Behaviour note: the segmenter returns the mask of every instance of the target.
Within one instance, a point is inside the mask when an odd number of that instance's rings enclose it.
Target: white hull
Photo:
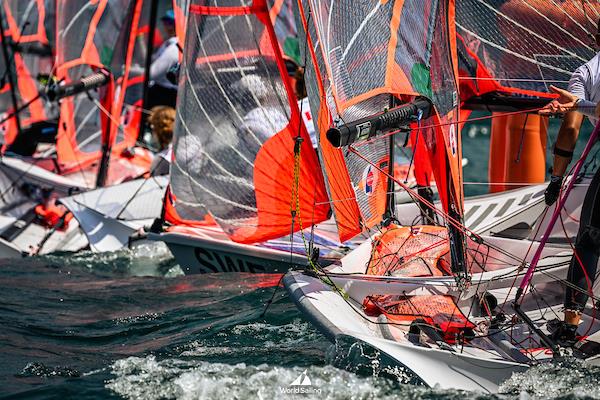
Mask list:
[[[233,272],[268,273],[285,273],[292,267],[304,267],[308,265],[307,257],[298,250],[304,250],[298,234],[294,235],[295,240],[294,244],[295,252],[290,252],[290,240],[285,238],[256,245],[241,244],[231,241],[220,228],[213,226],[209,226],[202,228],[188,228],[184,231],[165,232],[158,234],[150,233],[147,237],[151,240],[163,241],[167,244],[185,274]],[[327,258],[320,260],[327,264],[340,257],[341,253],[331,251]],[[335,243],[324,238],[324,236],[334,236],[322,228],[320,238],[334,247]]]
[[[290,267],[289,239],[285,249],[285,240],[279,240],[283,244],[278,251],[273,252],[255,245],[242,245],[231,241],[220,229],[213,227],[188,229],[177,233],[151,234],[149,239],[165,241],[183,270],[191,273],[234,272],[242,268],[246,271],[286,272]],[[465,201],[465,212],[467,224],[478,234],[493,235],[509,234],[518,238],[509,240],[499,237],[491,238],[511,252],[514,247],[521,248],[530,244],[527,237],[537,230],[538,218],[544,209],[543,194],[546,183],[506,192],[470,198]],[[397,216],[401,223],[411,225],[419,213],[418,208],[413,204],[397,205]],[[328,238],[331,247],[336,245],[336,231],[333,223],[328,222],[319,226],[322,236]],[[303,254],[294,254],[292,264],[296,266],[307,266],[307,260]],[[580,209],[573,201],[572,216],[578,216]],[[345,251],[331,254],[331,259],[342,257]],[[230,263],[219,259],[220,255],[236,262]],[[556,245],[554,252],[562,246],[567,249],[567,243]],[[244,262],[250,262],[252,267],[244,266]],[[516,228],[528,226],[521,231]],[[263,265],[262,269],[253,265]]]
[[[308,320],[332,341],[338,343],[367,344],[392,360],[392,364],[402,369],[415,380],[430,386],[490,392],[497,392],[499,385],[514,373],[529,368],[530,360],[516,346],[517,340],[502,343],[502,333],[477,336],[465,345],[455,345],[430,338],[423,342],[409,335],[409,323],[389,323],[385,314],[380,314],[376,317],[367,315],[362,304],[368,296],[377,295],[415,296],[424,295],[446,295],[456,299],[458,308],[475,323],[490,321],[486,315],[471,314],[477,296],[490,295],[497,300],[496,313],[505,314],[510,322],[515,312],[512,307],[516,290],[524,276],[524,269],[519,270],[520,260],[530,261],[538,243],[527,239],[482,235],[483,242],[488,244],[486,269],[472,272],[472,282],[465,288],[449,276],[408,277],[365,274],[373,253],[372,241],[366,241],[335,264],[316,274],[291,271],[285,275],[283,282],[291,297]],[[536,294],[526,293],[522,307],[540,330],[547,333],[545,321],[555,317],[561,319],[564,288],[558,283],[566,278],[568,266],[572,253],[569,246],[554,240],[545,247],[531,284],[544,293],[542,307]],[[518,221],[525,217],[530,218],[532,208],[523,208],[512,215],[502,216],[498,225],[529,223],[528,237],[536,237],[536,225],[545,228],[545,219]],[[598,342],[600,325],[588,309],[582,317],[579,332],[590,332],[587,342]],[[541,339],[522,322],[516,322],[516,329],[531,343],[539,343]],[[477,209],[487,209],[486,204],[502,204],[498,200],[514,197],[515,192],[509,192],[499,196],[485,196]],[[566,209],[576,221],[581,204],[572,203]],[[487,233],[493,235],[495,228],[479,217]],[[543,361],[552,357],[543,349],[535,356]],[[580,200],[587,187],[581,187],[574,195]],[[480,249],[478,243],[470,243],[469,251]],[[469,213],[476,216],[477,210]],[[333,284],[324,284],[323,279]],[[529,351],[534,351],[530,344]]]
[[[548,184],[544,183],[498,193],[471,197],[466,198],[464,202],[464,225],[477,234],[484,235],[505,237],[515,239],[531,239],[535,237],[538,241],[553,213],[549,212],[541,219],[546,207],[543,194]],[[575,188],[570,195],[562,213],[566,228],[572,239],[576,234],[578,227],[577,223],[584,197],[591,178],[584,178]],[[414,204],[402,204],[397,206],[397,217],[400,223],[407,226],[414,224],[414,220],[418,217],[419,211]],[[565,242],[563,228],[558,224],[554,229],[550,237],[550,242]]]
[[[316,326],[331,342],[347,343],[351,346],[358,344],[367,344],[385,355],[410,378],[431,387],[438,386],[444,389],[461,389],[496,393],[499,385],[514,373],[527,369],[527,365],[507,361],[500,359],[482,359],[480,354],[467,352],[449,351],[420,347],[385,338],[377,321],[370,321],[368,317],[360,315],[360,310],[352,309],[358,306],[350,301],[346,301],[318,279],[307,276],[299,272],[290,272],[284,276],[283,282],[290,296],[308,320]]]
[[[136,233],[141,229],[152,224],[155,218],[160,216],[164,194],[168,181],[167,177],[162,176],[145,179],[140,179],[67,197],[60,200],[73,214],[74,218],[78,221],[89,242],[90,249],[96,252],[115,251],[129,246]]]
[[[2,196],[3,211],[0,220],[0,257],[17,257],[35,254],[46,254],[58,251],[77,251],[87,247],[87,241],[77,222],[73,220],[65,231],[53,230],[41,225],[32,215],[31,211],[37,204],[23,193],[23,186],[27,184],[38,187],[47,188],[52,188],[55,196],[63,196],[73,190],[87,190],[87,186],[80,181],[58,175],[17,158],[3,157],[0,161],[0,189]]]
[[[173,233],[165,233],[157,234],[149,233],[149,239],[162,241],[166,243],[185,274],[236,272],[265,273],[283,273],[289,270],[290,266],[306,266],[306,257],[298,254],[291,255],[287,252],[251,245],[245,245],[232,242],[226,239],[216,240],[207,235],[207,238],[191,237],[185,235]]]

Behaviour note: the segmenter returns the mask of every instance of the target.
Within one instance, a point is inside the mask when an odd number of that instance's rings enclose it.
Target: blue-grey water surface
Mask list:
[[[284,398],[375,399],[600,398],[600,368],[573,362],[540,366],[514,377],[502,386],[502,394],[495,396],[406,385],[397,378],[379,373],[375,360],[364,357],[364,368],[342,369],[344,356],[308,323],[280,288],[266,315],[262,316],[265,302],[271,297],[280,276],[267,275],[225,274],[184,277],[165,246],[158,244],[137,249],[105,254],[80,253],[0,261],[0,394],[3,398],[36,399],[50,398],[209,399],[263,399]],[[472,134],[473,138],[465,137],[465,156],[470,160],[464,174],[467,181],[486,181],[481,171],[487,171],[487,148],[489,139],[482,124]],[[305,371],[320,393],[294,396],[280,392]],[[485,192],[486,187],[477,185],[466,189],[469,194]]]

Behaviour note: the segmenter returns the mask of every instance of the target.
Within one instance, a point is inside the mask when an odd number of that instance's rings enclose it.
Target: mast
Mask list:
[[[109,116],[104,118],[106,122],[104,128],[104,132],[102,136],[102,155],[100,161],[96,182],[96,187],[101,187],[106,184],[113,142],[112,134],[113,124],[113,119]],[[114,99],[114,88],[111,82],[112,78],[106,70],[102,75],[104,75],[104,80],[107,89],[105,98],[110,99]]]
[[[5,73],[8,78],[8,82],[10,87],[11,101],[13,104],[14,114],[15,122],[16,120],[17,131],[20,136],[21,132],[21,127],[19,115],[18,111],[18,104],[15,89],[15,80],[13,75],[12,64],[9,57],[7,40],[6,39],[4,27],[4,11],[2,5],[0,5],[0,39],[2,43],[2,48],[3,56],[5,63],[6,67],[6,71]]]
[[[395,216],[395,183],[394,179],[388,178],[386,205],[386,210],[384,216],[384,220],[389,220]],[[394,177],[394,158],[395,136],[390,134],[389,141],[389,157],[388,174],[390,177]],[[390,102],[390,108],[395,107],[397,102],[395,97],[391,95]]]
[[[105,186],[107,176],[110,159],[110,155],[112,147],[108,140],[103,142],[102,147],[102,156],[100,162],[96,179],[96,188]],[[112,124],[108,123],[105,129],[109,132],[105,132],[105,135],[110,136],[110,130]]]
[[[158,0],[151,0],[148,43],[144,69],[145,73],[144,78],[142,96],[142,114],[146,108],[149,84],[150,79],[149,74],[152,61],[152,57],[154,50],[154,41],[153,41],[156,29],[157,16],[158,12]],[[144,123],[140,123],[139,127],[138,138],[142,136],[144,131]],[[143,117],[141,121],[145,121]]]
[[[464,232],[457,227],[450,223],[448,223],[448,229],[451,263],[451,268],[455,275],[459,284],[468,278],[468,266],[466,262],[465,245],[465,239]],[[455,209],[453,204],[449,212],[449,216],[456,221],[462,226],[463,222],[462,217]]]

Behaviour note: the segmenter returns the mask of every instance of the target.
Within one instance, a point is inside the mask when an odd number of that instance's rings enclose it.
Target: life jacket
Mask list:
[[[42,225],[48,228],[54,228],[60,231],[65,231],[73,217],[72,213],[63,206],[52,203],[40,204],[35,207],[35,212],[41,222]]]

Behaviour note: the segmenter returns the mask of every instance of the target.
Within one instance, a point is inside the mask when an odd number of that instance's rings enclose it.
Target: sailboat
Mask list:
[[[148,170],[151,156],[147,150],[135,147],[141,111],[133,111],[125,105],[139,88],[139,75],[130,69],[135,60],[135,36],[131,36],[139,22],[143,3],[139,1],[106,0],[98,2],[56,1],[55,65],[51,71],[54,78],[45,87],[45,97],[60,103],[60,117],[55,134],[55,145],[44,149],[33,148],[29,153],[15,155],[10,140],[18,141],[20,135],[28,136],[32,131],[19,128],[14,139],[7,129],[7,144],[1,164],[5,185],[2,193],[5,201],[3,210],[4,229],[0,241],[4,255],[38,254],[59,250],[77,250],[87,245],[87,241],[70,214],[55,203],[57,198],[142,175]],[[37,14],[30,10],[22,14],[24,19],[17,24],[9,24],[13,44],[23,38],[14,33],[17,27],[27,27],[30,19],[43,21],[43,2],[37,1],[28,5],[38,5]],[[28,100],[24,94],[21,101],[17,99],[7,121],[20,121],[22,109],[35,116],[43,115],[30,111],[39,99]],[[23,2],[5,2],[5,11],[9,11],[9,5],[22,8]],[[17,86],[9,88],[15,94]],[[17,52],[13,59],[20,59]],[[5,57],[7,64],[12,60]]]
[[[465,226],[466,215],[462,191],[461,142],[456,132],[459,120],[459,103],[468,103],[460,83],[456,33],[470,31],[480,42],[506,56],[526,59],[527,63],[510,63],[504,71],[513,72],[506,76],[462,75],[477,85],[494,84],[478,102],[496,98],[496,104],[531,110],[544,99],[522,87],[534,73],[545,74],[547,69],[567,75],[576,68],[564,54],[574,48],[551,40],[563,35],[564,24],[558,24],[555,19],[563,16],[586,33],[587,19],[580,2],[540,2],[533,0],[497,2],[460,0],[409,2],[383,2],[359,4],[342,0],[327,4],[314,0],[299,1],[306,54],[312,113],[319,116],[320,149],[331,200],[352,199],[332,203],[339,234],[348,237],[369,229],[372,237],[333,265],[323,266],[314,261],[303,271],[291,271],[283,277],[284,286],[305,317],[346,354],[357,348],[373,347],[381,362],[392,364],[387,370],[409,383],[496,393],[502,381],[534,364],[560,358],[569,354],[597,364],[600,326],[595,316],[595,297],[591,294],[578,331],[583,334],[574,348],[564,348],[549,337],[548,321],[562,318],[562,300],[567,268],[573,252],[568,244],[572,237],[565,228],[561,238],[566,247],[550,243],[574,186],[600,130],[597,125],[556,208],[544,210],[534,227],[516,238],[481,235]],[[436,215],[427,224],[399,225],[390,197],[394,185],[403,185],[388,168],[392,150],[389,137],[402,129],[416,129],[420,133],[441,200],[436,206],[415,192],[410,193]],[[525,32],[546,45],[530,50],[536,55],[523,54],[513,47],[523,43],[503,39],[495,28],[511,24],[503,33],[517,36]],[[488,216],[499,205],[480,205],[480,212],[489,208]],[[545,24],[532,24],[537,17],[547,20]],[[503,61],[496,55],[486,63]],[[475,27],[467,27],[464,17]],[[435,217],[443,223],[434,226]],[[536,84],[544,83],[545,75]]]
[[[295,265],[307,265],[305,239],[310,236],[321,251],[321,262],[325,263],[333,261],[364,240],[368,235],[356,236],[357,231],[339,241],[334,221],[323,222],[305,232],[305,236],[287,234],[294,228],[289,210],[281,211],[279,233],[270,235],[268,241],[260,242],[264,237],[249,238],[234,234],[235,230],[222,216],[222,202],[231,204],[231,194],[240,185],[227,162],[213,162],[214,154],[221,156],[221,147],[229,146],[195,133],[199,130],[222,136],[229,135],[235,144],[236,136],[221,125],[224,118],[234,119],[232,125],[240,124],[241,115],[236,110],[233,117],[225,117],[222,109],[240,107],[233,99],[227,100],[233,77],[240,79],[250,75],[255,67],[246,65],[257,51],[250,45],[235,40],[240,34],[232,16],[218,16],[223,23],[221,27],[209,30],[192,18],[188,28],[185,48],[200,47],[192,55],[188,53],[187,70],[181,78],[180,100],[186,107],[180,107],[175,136],[185,138],[186,142],[177,140],[182,152],[192,152],[209,143],[192,161],[175,157],[171,181],[172,189],[165,198],[165,210],[163,216],[168,226],[163,233],[149,233],[149,239],[165,241],[181,266],[189,273],[254,271],[259,272],[283,272]],[[499,231],[518,225],[525,218],[536,219],[524,211],[540,204],[540,188],[531,187],[502,198],[502,213],[495,212],[493,220],[487,211],[482,219],[477,210],[485,211],[480,202],[488,200],[490,204],[498,204],[498,198],[474,199],[465,203],[467,214],[474,217],[473,221],[479,224],[484,218],[488,223],[480,225],[486,232]],[[295,34],[295,24],[288,18],[292,14],[290,1],[268,3],[280,45],[287,40],[284,27],[288,27],[287,37]],[[421,213],[415,204],[404,206],[397,216],[408,225]],[[203,93],[209,90],[217,92],[217,99],[224,95],[222,108],[208,107],[205,97],[199,95],[201,88]],[[207,48],[198,44],[204,36],[220,35],[225,41],[221,47]],[[205,168],[216,168],[219,175],[225,175],[215,182],[205,182]],[[239,205],[231,205],[235,208],[253,209],[254,205],[250,195]],[[252,32],[258,44],[266,42],[262,31]],[[197,56],[197,64],[190,65],[189,57]],[[289,175],[291,166],[280,166]],[[195,13],[207,10],[191,6]],[[123,237],[114,244],[130,242]],[[235,154],[233,160],[240,157],[245,161],[243,155]],[[303,226],[308,227],[312,222],[303,221]],[[222,71],[228,72],[232,76],[225,76]],[[203,158],[211,160],[204,165]],[[206,205],[206,200],[216,204]],[[216,191],[209,185],[215,185]]]
[[[152,170],[145,174],[138,174],[139,178],[60,198],[60,203],[66,207],[79,224],[81,230],[85,236],[90,250],[94,252],[115,251],[128,246],[135,241],[145,238],[138,234],[148,227],[161,215],[162,202],[167,184],[167,178],[160,176],[152,176]],[[185,23],[185,15],[182,11],[184,7],[183,3],[169,0],[147,0],[139,2],[141,13],[135,24],[130,26],[127,31],[130,38],[135,38],[132,63],[139,67],[130,69],[122,116],[124,127],[120,135],[129,136],[131,140],[138,137],[141,132],[140,127],[141,112],[145,111],[144,86],[148,83],[141,66],[149,61],[148,56],[157,37],[163,36],[156,24],[158,17],[172,7],[176,10],[176,22],[177,34],[180,35]]]
[[[329,206],[321,172],[288,77],[287,67],[281,49],[296,35],[291,0],[255,1],[249,6],[230,10],[218,7],[191,5],[188,10],[185,52],[180,74],[179,104],[175,131],[174,156],[171,168],[170,187],[165,198],[163,219],[168,226],[162,233],[148,235],[151,239],[165,241],[186,273],[203,272],[283,272],[296,262],[305,263],[307,250],[300,235],[289,235],[300,230],[323,245],[322,259],[336,259],[345,249],[335,238],[334,225],[321,224],[328,219]],[[298,204],[306,215],[291,225],[292,199],[289,190],[294,180],[301,182],[303,193],[311,194]]]

